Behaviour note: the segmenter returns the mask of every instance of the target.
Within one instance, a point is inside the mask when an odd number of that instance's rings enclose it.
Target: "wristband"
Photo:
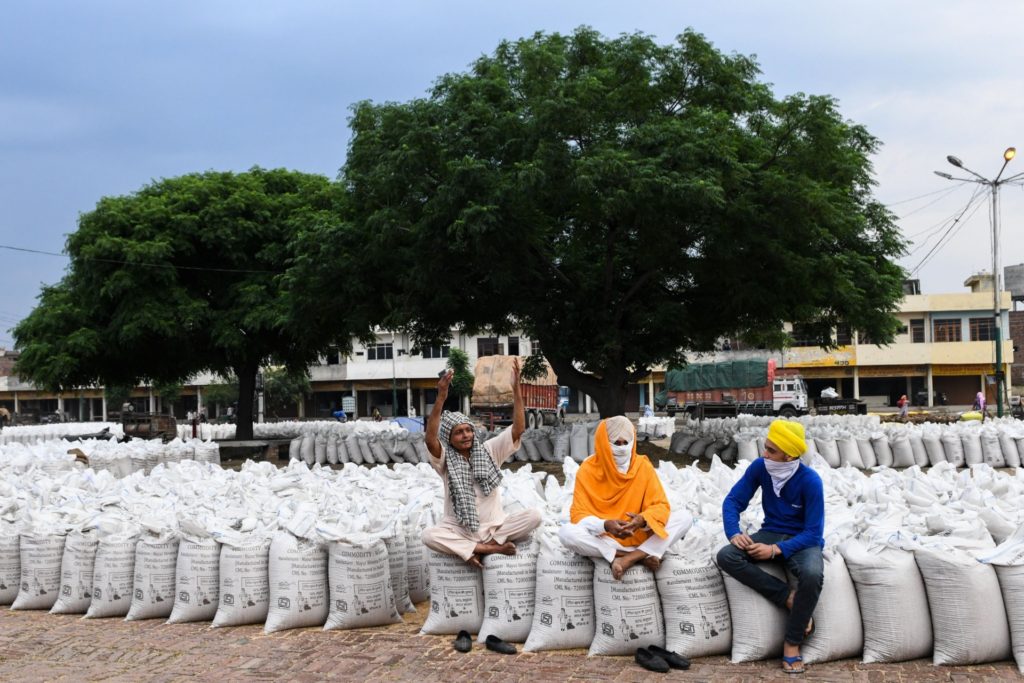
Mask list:
[[[773,543],[772,548],[770,560],[771,559],[773,560],[776,556],[776,547]]]

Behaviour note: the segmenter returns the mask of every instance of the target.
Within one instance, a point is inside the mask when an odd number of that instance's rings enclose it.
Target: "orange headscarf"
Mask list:
[[[614,519],[627,521],[626,512],[642,514],[651,530],[639,530],[626,539],[616,539],[624,546],[636,546],[649,538],[652,532],[662,538],[668,537],[665,528],[670,512],[670,506],[653,466],[648,458],[637,453],[634,435],[632,456],[629,469],[622,475],[616,468],[607,431],[606,421],[602,419],[596,431],[594,441],[595,453],[584,461],[577,472],[570,516],[572,523],[577,523],[587,516],[594,516],[604,520]]]

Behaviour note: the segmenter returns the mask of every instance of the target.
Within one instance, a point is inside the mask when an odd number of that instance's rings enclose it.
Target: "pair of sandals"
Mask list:
[[[782,656],[783,665],[781,669],[788,674],[802,674],[806,671],[803,665],[803,660],[800,654],[795,656]],[[805,639],[809,637],[814,633],[815,627],[813,617],[809,621],[804,635]]]

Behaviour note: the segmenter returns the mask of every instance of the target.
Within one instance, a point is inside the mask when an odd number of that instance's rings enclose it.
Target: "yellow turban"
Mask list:
[[[782,451],[791,458],[798,458],[806,452],[805,431],[803,425],[798,422],[779,419],[772,422],[769,427],[767,437]]]

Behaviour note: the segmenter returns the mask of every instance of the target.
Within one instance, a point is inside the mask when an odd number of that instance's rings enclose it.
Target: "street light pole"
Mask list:
[[[1003,154],[1004,162],[996,177],[990,180],[966,167],[959,158],[951,155],[947,156],[947,161],[952,165],[971,174],[975,178],[955,178],[947,173],[935,171],[936,175],[947,179],[980,184],[990,188],[992,200],[992,216],[991,220],[992,238],[993,305],[995,353],[994,363],[995,369],[997,417],[1003,417],[1003,383],[1004,371],[1002,358],[1001,311],[1001,280],[999,270],[999,209],[998,198],[1000,186],[1007,183],[1021,184],[1024,180],[1024,172],[1001,180],[1003,172],[1010,161],[1015,157],[1016,151],[1014,147],[1008,147]]]

